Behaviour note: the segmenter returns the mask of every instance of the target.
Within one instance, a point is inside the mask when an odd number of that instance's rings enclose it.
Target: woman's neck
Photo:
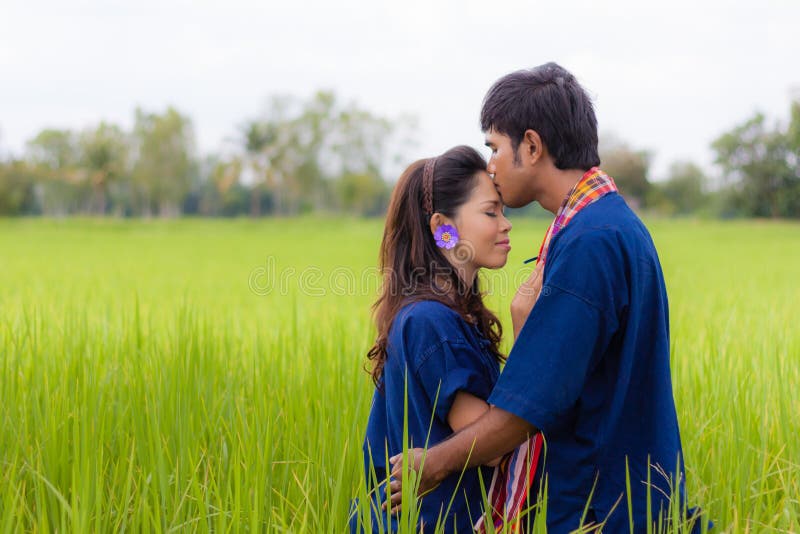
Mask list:
[[[453,282],[453,278],[448,274],[437,274],[435,277],[433,282],[435,286],[433,289],[438,293],[444,292],[448,296],[455,301],[457,296],[457,287],[454,287]],[[470,275],[466,270],[453,266],[455,272],[457,277],[468,291],[471,291],[475,281],[475,277],[477,273],[473,270]]]

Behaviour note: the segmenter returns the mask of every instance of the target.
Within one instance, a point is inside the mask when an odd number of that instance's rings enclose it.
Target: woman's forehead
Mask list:
[[[486,172],[479,172],[478,179],[476,185],[473,190],[470,199],[472,201],[480,202],[491,201],[500,201],[500,197],[498,192],[494,183]]]

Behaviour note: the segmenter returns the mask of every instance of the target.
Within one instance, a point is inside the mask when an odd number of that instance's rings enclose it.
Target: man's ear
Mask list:
[[[546,149],[539,134],[535,130],[529,129],[524,132],[523,141],[520,147],[521,157],[524,163],[528,163],[529,165],[533,165],[543,158]]]

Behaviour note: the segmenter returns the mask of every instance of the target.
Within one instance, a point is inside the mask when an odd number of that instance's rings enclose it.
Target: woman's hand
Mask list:
[[[514,335],[514,339],[516,340],[520,332],[539,296],[542,286],[544,263],[540,261],[527,280],[522,283],[512,300],[511,307],[511,312]]]

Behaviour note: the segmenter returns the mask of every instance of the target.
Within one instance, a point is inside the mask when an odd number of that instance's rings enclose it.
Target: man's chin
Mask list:
[[[506,199],[504,196],[502,199],[504,206],[511,208],[521,208],[529,204],[531,202],[520,201],[513,199]]]

